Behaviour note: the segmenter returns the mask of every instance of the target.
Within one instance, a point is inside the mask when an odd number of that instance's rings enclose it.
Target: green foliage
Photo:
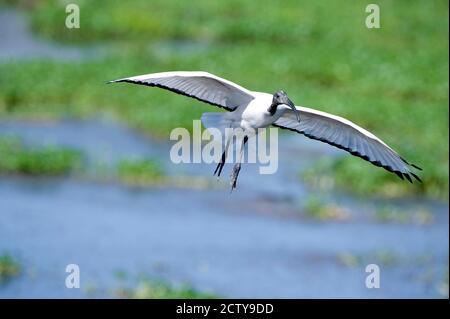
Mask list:
[[[305,212],[307,217],[318,220],[345,220],[350,218],[349,212],[343,208],[337,205],[333,204],[329,204],[322,202],[319,198],[315,196],[308,197],[305,207]]]
[[[378,208],[375,213],[375,217],[378,221],[386,223],[392,222],[399,223],[411,223],[419,225],[427,225],[433,222],[433,217],[432,213],[426,210],[418,208],[413,210],[403,210],[385,205]]]
[[[145,160],[124,160],[119,163],[117,168],[119,180],[128,184],[139,185],[143,185],[154,184],[162,181],[162,180],[165,175],[163,170],[160,164],[153,160],[147,159]]]
[[[328,159],[319,161],[312,167],[302,172],[300,178],[304,181],[315,187],[323,190],[336,189],[354,192],[363,196],[379,196],[393,198],[423,194],[431,198],[448,199],[448,167],[434,163],[434,165],[426,166],[422,164],[426,169],[418,174],[422,177],[423,183],[417,182],[410,184],[409,182],[400,180],[397,176],[380,168],[378,168],[357,158],[348,156],[334,160]],[[425,162],[432,162],[431,157]]]
[[[102,114],[122,119],[133,126],[153,135],[166,138],[173,127],[192,127],[192,119],[198,119],[202,113],[214,109],[197,101],[158,90],[124,84],[104,85],[106,81],[126,76],[170,70],[205,70],[233,80],[250,89],[269,92],[283,88],[298,105],[309,106],[348,118],[374,133],[410,161],[424,168],[421,175],[425,183],[411,186],[361,160],[348,157],[332,164],[329,173],[334,184],[363,194],[402,195],[418,193],[440,198],[448,198],[448,45],[448,1],[378,1],[382,11],[381,29],[368,29],[364,26],[366,1],[275,1],[219,1],[199,0],[190,2],[157,0],[95,1],[78,0],[81,12],[81,28],[76,30],[64,29],[64,7],[61,1],[36,1],[30,14],[35,30],[53,40],[84,43],[107,43],[107,56],[95,60],[70,63],[39,61],[0,63],[0,116],[44,118],[83,117]]]
[[[49,146],[35,149],[26,149],[19,139],[7,137],[0,137],[0,173],[7,174],[12,174],[14,173],[30,175],[59,175],[68,173],[73,169],[79,167],[82,158],[80,153],[74,150]]]
[[[0,284],[4,283],[5,282],[9,279],[11,278],[19,275],[21,271],[21,267],[19,262],[9,254],[4,254],[0,255]]]
[[[150,280],[146,279],[147,280],[141,280],[137,287],[134,289],[120,289],[116,291],[116,295],[121,298],[144,299],[207,299],[218,298],[214,294],[199,292],[189,285],[183,285],[179,287],[175,287],[165,282],[159,281]]]
[[[368,264],[373,263],[384,266],[389,267],[400,264],[400,263],[404,264],[408,263],[412,264],[421,262],[422,257],[414,257],[412,258],[408,257],[400,256],[392,251],[383,249],[382,249],[362,255],[358,255],[347,252],[342,252],[337,255],[337,261],[344,266],[352,268],[356,267],[360,267]],[[429,262],[428,257],[424,262]]]
[[[382,11],[382,28],[369,35],[364,23],[366,16],[365,9],[368,1],[321,1],[307,0],[300,3],[296,0],[285,0],[282,4],[276,0],[265,0],[258,2],[235,0],[224,1],[192,0],[188,5],[183,0],[155,0],[151,1],[141,0],[122,1],[100,0],[96,1],[82,0],[70,1],[79,5],[82,18],[82,27],[75,31],[64,28],[65,15],[61,14],[69,1],[52,0],[46,1],[28,1],[22,0],[23,4],[33,8],[32,19],[34,28],[49,38],[70,41],[91,42],[104,41],[142,41],[146,42],[157,39],[182,39],[225,42],[262,41],[273,43],[282,43],[330,40],[336,43],[336,38],[370,38],[374,42],[385,42],[385,33],[395,33],[396,43],[387,43],[397,47],[426,40],[416,36],[416,33],[425,33],[442,32],[441,28],[445,27],[446,12],[449,8],[445,0],[416,2],[412,4],[408,1],[378,1]],[[437,14],[442,20],[432,20]]]

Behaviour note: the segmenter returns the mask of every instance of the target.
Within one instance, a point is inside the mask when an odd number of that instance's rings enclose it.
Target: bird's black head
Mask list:
[[[272,103],[275,104],[280,105],[278,104],[283,104],[284,101],[288,101],[286,100],[289,99],[286,93],[282,90],[277,90],[273,95],[273,99]]]
[[[275,113],[278,106],[283,105],[293,110],[296,115],[298,121],[300,122],[299,112],[298,111],[295,106],[295,105],[289,98],[285,91],[281,90],[279,90],[273,94],[273,98],[271,108],[270,106],[269,111],[272,115]]]

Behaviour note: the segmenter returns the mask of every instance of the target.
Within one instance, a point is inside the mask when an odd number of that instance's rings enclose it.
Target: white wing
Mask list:
[[[124,82],[133,83],[153,87],[157,87],[169,90],[173,92],[194,98],[204,102],[224,108],[229,111],[231,111],[242,105],[247,105],[250,101],[254,99],[252,92],[234,83],[206,72],[196,71],[177,71],[173,72],[166,72],[149,74],[119,79],[107,83]]]
[[[409,163],[401,157],[391,148],[373,134],[351,122],[343,118],[309,108],[296,106],[300,113],[300,122],[297,121],[296,116],[292,110],[287,111],[283,116],[276,121],[273,125],[295,131],[313,139],[321,141],[345,150],[355,156],[359,157],[398,175],[401,178],[406,177],[408,181],[412,182],[410,175],[414,176],[417,180],[421,181],[420,178],[411,171],[410,166],[421,170],[418,166]]]

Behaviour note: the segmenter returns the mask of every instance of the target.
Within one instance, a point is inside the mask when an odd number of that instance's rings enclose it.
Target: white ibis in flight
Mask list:
[[[411,168],[422,170],[417,166],[408,162],[384,142],[371,133],[348,120],[331,114],[305,107],[295,105],[284,91],[280,90],[272,94],[248,90],[234,83],[209,73],[200,71],[176,71],[170,72],[155,73],[119,79],[107,83],[124,82],[162,88],[179,94],[194,98],[203,102],[223,108],[230,112],[210,113],[204,113],[201,119],[205,128],[218,127],[240,128],[243,132],[240,153],[232,170],[230,183],[232,191],[236,186],[237,178],[240,170],[243,151],[248,138],[254,136],[256,131],[260,128],[265,128],[271,125],[296,132],[344,150],[373,164],[394,173],[402,179],[406,178],[409,182],[413,182],[411,176],[421,181]],[[226,158],[229,142],[227,141],[221,159],[216,168],[214,175],[220,176]]]

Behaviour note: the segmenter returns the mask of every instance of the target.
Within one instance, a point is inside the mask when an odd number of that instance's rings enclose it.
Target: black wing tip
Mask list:
[[[408,174],[411,174],[415,179],[421,183],[423,183],[423,182],[420,177],[415,174],[411,172]]]
[[[383,165],[380,161],[376,160],[372,160],[367,156],[343,146],[329,141],[325,139],[319,138],[301,131],[294,129],[275,124],[272,124],[273,126],[287,129],[304,135],[309,138],[327,143],[328,144],[344,150],[348,152],[352,155],[363,159],[367,161],[376,166],[381,167],[388,171],[397,175],[400,179],[405,180],[405,176],[410,183],[414,183],[409,174],[410,174],[418,181],[423,184],[423,182],[417,175],[410,171],[406,173],[399,171],[395,170],[391,167],[387,165]],[[419,170],[423,169],[414,164],[411,164],[404,159],[405,158],[400,157],[401,160],[407,164]]]
[[[404,180],[403,174],[402,173],[398,171],[394,171],[394,172],[400,179]]]
[[[423,170],[422,168],[416,165],[409,162],[405,159],[402,157],[400,157],[401,160],[408,165],[409,165],[421,171]]]
[[[393,171],[391,172],[395,173],[400,179],[405,180],[405,177],[407,181],[409,181],[412,185],[414,182],[414,181],[411,177],[411,176],[415,178],[414,179],[421,183],[423,183],[422,179],[417,175],[415,173],[411,172],[404,173],[400,171]]]
[[[407,173],[402,174],[405,176],[408,181],[412,184],[413,182],[409,174]]]
[[[413,176],[418,182],[423,183],[422,179],[417,175],[415,173],[408,171],[410,172],[405,173],[398,171],[393,171],[397,176],[403,180],[407,179],[406,180],[413,184],[413,179],[410,177]]]

